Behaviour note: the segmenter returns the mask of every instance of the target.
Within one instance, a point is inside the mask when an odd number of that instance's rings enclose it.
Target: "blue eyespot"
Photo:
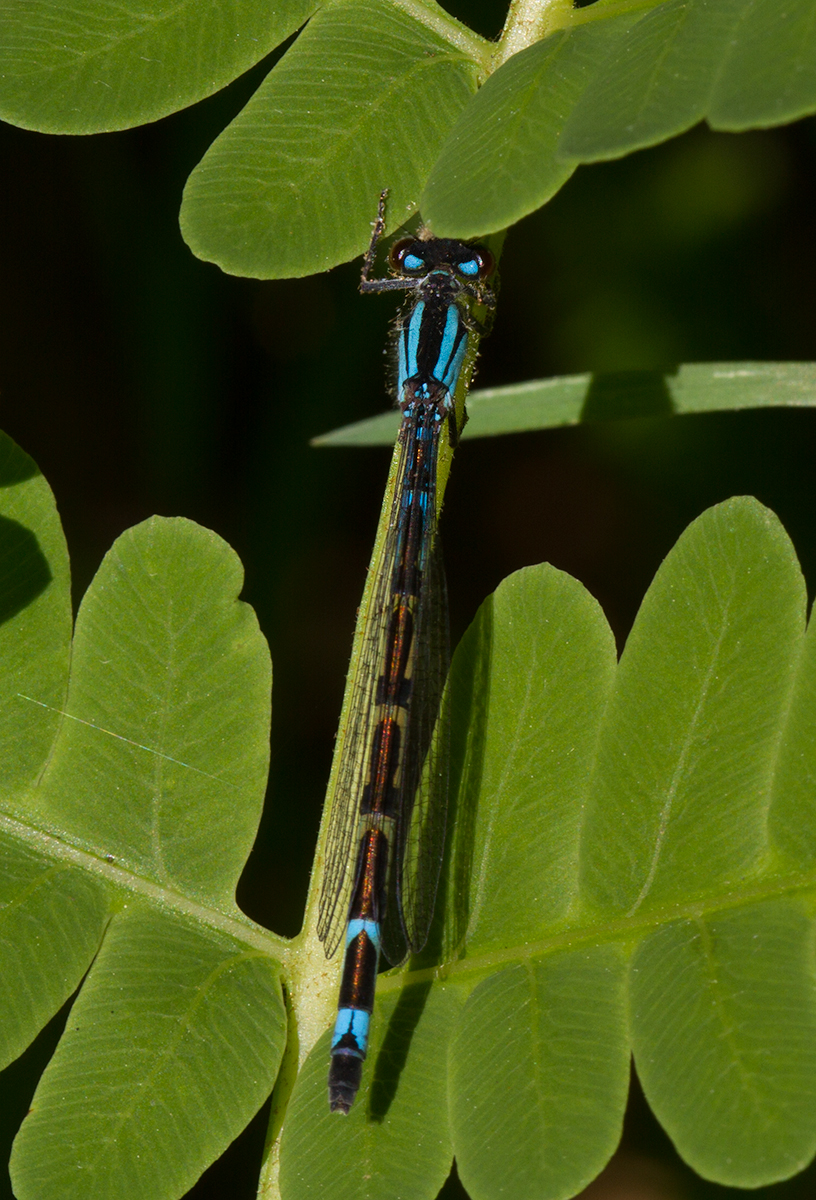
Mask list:
[[[462,274],[473,278],[479,274],[481,267],[480,259],[474,258],[457,264],[458,271]]]
[[[406,254],[402,260],[402,267],[408,271],[418,271],[424,269],[425,263],[423,259],[417,255],[413,254]]]

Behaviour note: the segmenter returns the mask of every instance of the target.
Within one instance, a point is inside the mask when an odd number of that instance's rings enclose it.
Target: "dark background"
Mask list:
[[[395,301],[356,294],[360,262],[303,281],[263,282],[233,278],[194,258],[181,240],[176,219],[185,177],[264,75],[268,62],[215,98],[154,125],[120,134],[58,139],[0,125],[0,425],[37,460],[55,492],[71,550],[77,603],[115,536],[153,513],[187,516],[214,529],[237,549],[246,567],[244,598],[254,606],[271,647],[275,671],[272,767],[266,816],[238,898],[252,918],[286,935],[298,931],[355,620],[387,471],[388,450],[311,450],[309,437],[386,408],[384,346]],[[495,385],[555,374],[730,360],[816,360],[816,122],[730,137],[699,128],[667,144],[614,163],[581,169],[548,206],[513,229],[506,242],[498,320],[480,361],[478,386]],[[734,494],[751,493],[777,512],[793,538],[811,588],[816,580],[816,409],[629,421],[462,444],[457,456],[443,523],[454,640],[506,573],[545,560],[577,576],[601,602],[622,644],[654,571],[687,523],[708,506]],[[593,1200],[649,1200],[742,1195],[698,1181],[679,1161],[634,1086],[621,1152],[590,1190]],[[190,1194],[198,1199],[254,1197],[266,1110]],[[59,1031],[63,1014],[6,1076],[1,1101],[10,1142]],[[813,1196],[814,1169],[794,1181],[756,1192],[764,1200]],[[451,1200],[462,1193],[453,1179],[444,1192]]]

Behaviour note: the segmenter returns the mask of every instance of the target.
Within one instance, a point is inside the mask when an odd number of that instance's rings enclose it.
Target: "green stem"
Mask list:
[[[467,26],[450,15],[436,3],[429,3],[425,0],[393,0],[395,6],[408,13],[424,26],[432,31],[488,70],[491,59],[493,47],[491,42],[475,33]]]
[[[315,885],[322,873],[322,851],[324,838],[321,834],[320,849],[315,859],[312,882],[303,930],[293,944],[286,981],[287,1040],[272,1097],[272,1105],[257,1195],[258,1200],[280,1200],[279,1178],[281,1138],[287,1110],[296,1079],[306,1057],[321,1034],[330,1026],[335,1015],[342,955],[338,954],[328,963],[316,932],[318,890]]]
[[[574,12],[572,0],[511,0],[507,18],[494,57],[493,64],[494,70],[512,56],[550,34],[571,24]]]

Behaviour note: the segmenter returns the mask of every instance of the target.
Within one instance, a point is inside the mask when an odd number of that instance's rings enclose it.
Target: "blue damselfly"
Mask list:
[[[318,930],[328,957],[335,952],[345,931],[345,955],[329,1077],[330,1109],[348,1114],[359,1086],[366,1050],[380,953],[394,966],[424,946],[431,921],[444,846],[447,791],[444,730],[436,720],[447,666],[447,611],[444,580],[437,545],[437,467],[442,437],[455,447],[459,434],[455,396],[472,332],[487,331],[472,313],[475,307],[492,316],[495,299],[487,282],[495,270],[494,258],[487,248],[421,234],[398,241],[389,253],[390,279],[370,279],[384,224],[384,192],[363,267],[361,292],[407,291],[409,297],[396,325],[397,363],[396,401],[401,412],[395,492],[362,634],[363,646],[348,705],[348,726],[330,821]]]

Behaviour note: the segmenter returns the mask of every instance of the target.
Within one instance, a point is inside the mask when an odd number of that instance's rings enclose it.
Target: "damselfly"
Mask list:
[[[487,283],[494,270],[494,257],[486,248],[424,234],[398,241],[389,252],[390,279],[370,279],[384,224],[384,192],[359,284],[361,292],[407,291],[409,299],[397,323],[397,404],[401,411],[396,482],[388,528],[363,631],[363,645],[348,708],[348,728],[330,822],[318,930],[328,957],[334,953],[345,930],[345,955],[329,1077],[330,1109],[348,1113],[361,1082],[380,953],[394,966],[425,945],[432,916],[444,846],[447,797],[447,769],[442,722],[436,722],[447,663],[447,611],[444,581],[437,545],[437,463],[444,430],[453,447],[459,436],[455,399],[471,332],[486,333],[471,311],[478,305],[490,316],[496,301]]]

